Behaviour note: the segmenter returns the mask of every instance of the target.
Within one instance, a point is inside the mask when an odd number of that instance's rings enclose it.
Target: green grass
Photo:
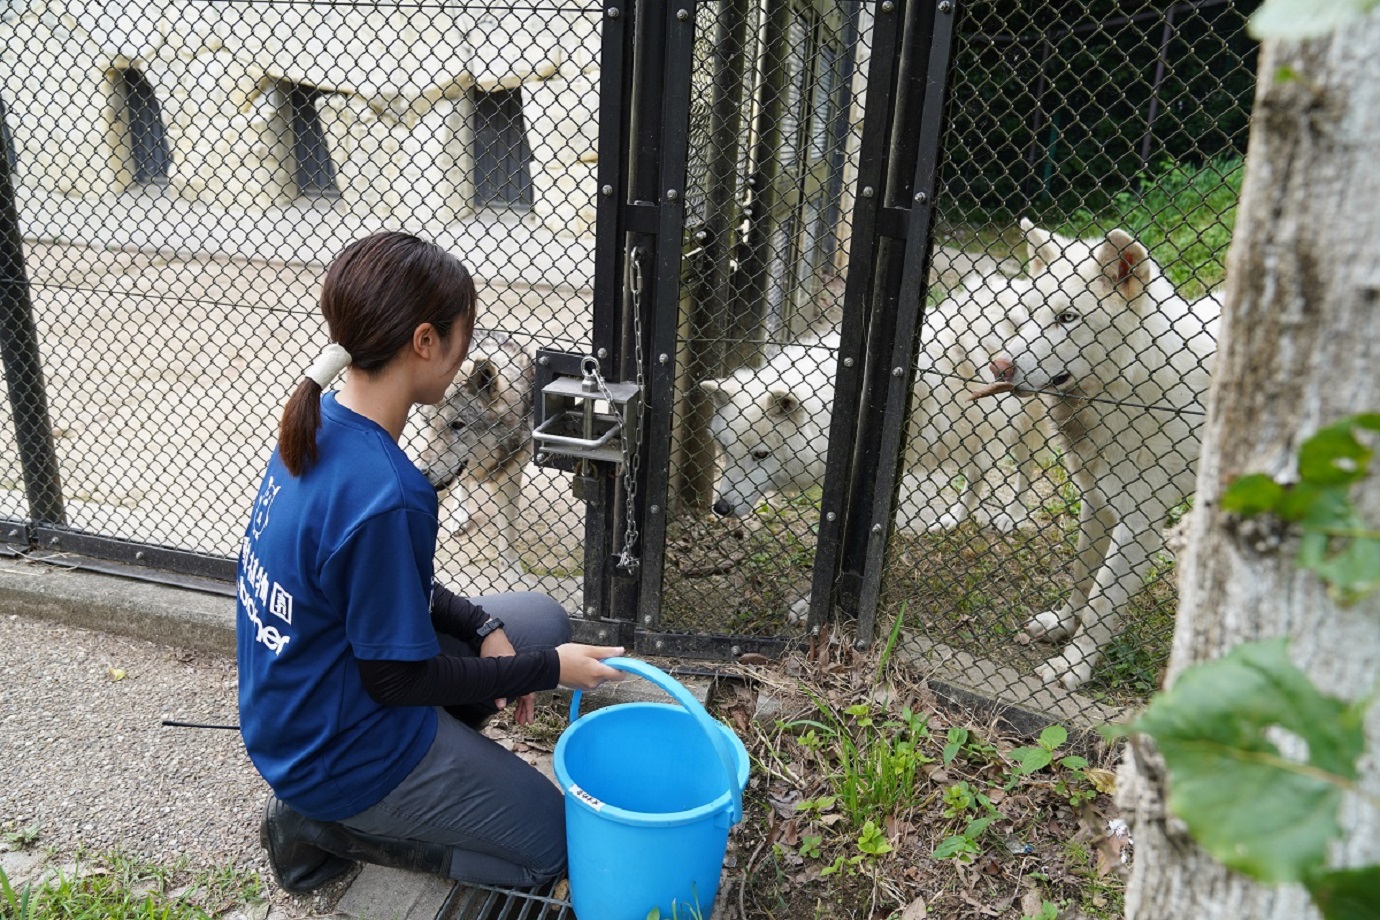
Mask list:
[[[1240,156],[1210,161],[1200,166],[1165,160],[1139,177],[1137,190],[1117,193],[1106,212],[1076,211],[1055,231],[1076,236],[1087,236],[1120,227],[1147,246],[1168,277],[1185,297],[1195,298],[1218,286],[1225,278],[1225,263],[1244,176],[1244,163]]]
[[[48,872],[41,881],[15,886],[0,869],[0,920],[188,920],[209,920],[231,909],[260,899],[263,895],[257,875],[227,868],[190,872],[180,865],[167,867],[113,853],[99,856],[81,855],[73,872]]]

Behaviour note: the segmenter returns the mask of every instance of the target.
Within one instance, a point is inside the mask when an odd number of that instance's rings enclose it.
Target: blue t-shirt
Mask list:
[[[438,522],[436,492],[382,427],[340,405],[330,392],[321,401],[322,427],[316,432],[320,458],[299,479],[290,475],[275,451],[262,482],[239,554],[237,632],[241,731],[251,760],[278,796],[297,811],[319,820],[340,820],[378,803],[418,764],[435,737],[437,716],[430,706],[381,706],[370,697],[361,681],[357,660],[425,660],[440,653],[429,610]]]

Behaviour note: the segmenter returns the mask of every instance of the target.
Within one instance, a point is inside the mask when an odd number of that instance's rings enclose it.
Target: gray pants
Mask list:
[[[438,708],[438,730],[432,746],[414,770],[380,802],[340,823],[365,833],[445,844],[451,848],[449,877],[461,881],[513,887],[531,887],[562,875],[566,867],[564,803],[560,790],[533,766]],[[554,647],[571,640],[569,616],[552,598],[528,592],[473,598],[490,613],[505,622],[505,632],[517,651]],[[447,636],[439,637],[446,654],[476,655],[478,649]]]

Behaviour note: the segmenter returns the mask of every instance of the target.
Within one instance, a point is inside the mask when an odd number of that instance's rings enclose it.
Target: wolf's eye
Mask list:
[[[463,431],[467,427],[465,420],[457,419],[450,422],[448,426],[450,430],[457,432]]]
[[[766,460],[771,455],[771,451],[766,448],[757,448],[750,453],[753,459],[760,461]]]
[[[1071,310],[1065,310],[1056,315],[1056,321],[1062,325],[1069,325],[1075,323],[1080,319],[1080,315],[1076,312]]]

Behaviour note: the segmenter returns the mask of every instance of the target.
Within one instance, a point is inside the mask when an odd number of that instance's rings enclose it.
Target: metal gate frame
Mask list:
[[[584,619],[575,632],[583,641],[618,642],[643,653],[718,658],[754,651],[780,653],[790,639],[672,634],[659,631],[675,379],[675,338],[679,315],[695,0],[616,0],[606,9],[593,348],[603,367],[618,368],[620,381],[643,384],[645,421],[633,471],[635,529],[640,535],[641,564],[632,572],[616,565],[628,496],[616,464],[599,464],[599,495],[587,508]],[[905,434],[929,272],[934,194],[957,8],[956,0],[875,0],[873,36],[837,380],[808,627],[813,636],[835,612],[858,616],[858,644],[871,640]],[[647,253],[646,297],[632,298],[627,276],[633,252]]]

